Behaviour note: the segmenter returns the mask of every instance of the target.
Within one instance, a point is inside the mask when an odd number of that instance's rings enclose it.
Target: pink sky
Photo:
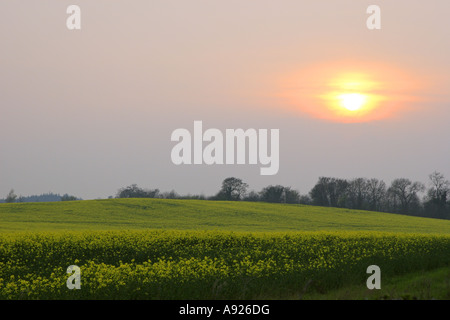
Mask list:
[[[319,176],[380,178],[388,182],[400,176],[425,182],[428,174],[436,170],[450,178],[449,118],[450,114],[450,30],[448,26],[449,1],[443,0],[429,2],[393,1],[190,1],[108,1],[25,1],[3,0],[0,4],[0,135],[0,199],[13,187],[18,194],[27,195],[49,192],[73,194],[87,199],[114,195],[118,188],[135,183],[142,187],[210,195],[217,191],[223,179],[230,176],[240,177],[256,190],[271,184],[290,186],[304,193],[308,192]],[[280,129],[280,170],[276,176],[259,176],[259,166],[174,166],[170,160],[170,133],[177,128],[193,129],[193,120],[202,120],[205,127]],[[327,81],[319,70],[332,65],[344,72],[351,66],[365,65],[364,72],[378,65],[386,66],[386,71],[377,70],[377,79],[398,86],[382,89],[412,99],[404,103],[395,115],[362,123],[346,123],[318,117],[302,107],[297,108],[282,94],[295,88],[289,85],[297,78],[305,93],[299,90],[298,99],[312,108],[306,96]],[[70,31],[65,27],[66,9],[69,4],[78,4],[82,11],[82,30]],[[366,8],[372,4],[380,5],[382,15],[382,30],[366,29]],[[397,69],[408,76],[392,79]]]

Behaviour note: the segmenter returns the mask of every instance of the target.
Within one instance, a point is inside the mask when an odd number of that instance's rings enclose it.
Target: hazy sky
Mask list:
[[[256,191],[270,184],[289,185],[304,194],[310,190],[320,176],[347,178],[362,177],[383,179],[388,183],[398,176],[426,182],[428,174],[436,170],[450,179],[450,58],[449,0],[419,1],[364,1],[338,0],[284,1],[136,0],[132,1],[96,0],[57,1],[53,0],[1,0],[0,8],[0,199],[12,188],[20,195],[40,194],[45,192],[66,193],[89,199],[114,195],[119,188],[135,183],[144,188],[158,188],[163,191],[211,195],[217,192],[223,179],[230,176],[240,177]],[[170,156],[174,143],[169,138],[176,128],[193,129],[193,120],[202,120],[204,128],[280,129],[280,169],[276,176],[260,176],[259,165],[173,165]],[[332,76],[348,72],[358,72],[381,83],[378,93],[389,99],[380,101],[379,112],[392,101],[396,101],[395,114],[362,122],[348,122],[328,116],[328,111],[307,98],[311,92],[325,92]],[[370,30],[366,27],[367,7],[373,3],[381,7],[381,30]],[[71,3],[81,7],[81,30],[68,30],[66,9]]]

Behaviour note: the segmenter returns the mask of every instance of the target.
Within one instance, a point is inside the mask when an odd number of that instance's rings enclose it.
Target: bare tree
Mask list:
[[[401,207],[401,212],[405,214],[411,213],[411,207],[415,204],[420,203],[418,198],[417,193],[422,192],[425,190],[424,184],[420,182],[412,182],[411,180],[403,178],[399,178],[394,180],[388,190],[388,192],[392,194],[399,202]]]
[[[349,182],[347,189],[347,203],[346,207],[357,209],[366,209],[368,205],[367,204],[368,193],[367,184],[367,178],[355,178]]]
[[[433,199],[439,199],[446,198],[446,197],[450,190],[450,181],[446,180],[443,174],[440,173],[436,171],[429,175],[430,190],[429,188],[428,192],[428,196]]]
[[[445,218],[446,214],[447,206],[447,198],[450,191],[450,182],[445,179],[444,175],[436,171],[429,175],[429,183],[430,187],[427,192],[427,195],[424,200],[424,204],[427,215],[437,218]]]
[[[382,210],[382,206],[386,195],[386,185],[384,181],[376,179],[377,178],[373,178],[367,181],[368,203],[369,201],[369,210],[380,211]]]

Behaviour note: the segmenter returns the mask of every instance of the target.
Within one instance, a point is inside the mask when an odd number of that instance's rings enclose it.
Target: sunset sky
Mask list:
[[[241,178],[257,191],[270,184],[290,186],[305,195],[321,175],[347,179],[362,177],[383,179],[388,184],[395,178],[403,177],[426,182],[430,173],[437,170],[450,179],[450,30],[448,19],[450,4],[449,0],[417,1],[353,1],[349,0],[273,1],[213,1],[201,0],[153,1],[77,0],[65,1],[1,0],[0,5],[0,198],[4,198],[10,189],[23,196],[48,192],[72,194],[87,199],[103,198],[115,194],[119,188],[135,183],[144,188],[158,188],[162,191],[211,195],[217,192],[223,179],[232,176]],[[183,128],[193,131],[194,120],[202,120],[204,128],[280,129],[280,169],[276,176],[260,176],[259,165],[173,165],[170,156],[174,143],[170,138],[174,129]],[[81,7],[81,30],[68,30],[66,8],[73,3]],[[368,30],[366,8],[373,3],[381,7],[381,30]]]

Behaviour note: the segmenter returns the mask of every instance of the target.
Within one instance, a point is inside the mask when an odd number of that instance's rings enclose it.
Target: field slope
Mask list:
[[[450,296],[448,282],[450,263],[450,221],[366,211],[282,204],[188,200],[136,199],[109,199],[65,202],[0,204],[0,299],[208,299],[336,299],[395,298],[446,299]],[[371,265],[378,265],[382,271],[382,290],[372,293],[366,288],[367,268]],[[81,271],[81,290],[68,290],[66,282],[68,278],[67,267],[77,265]]]
[[[124,230],[157,229],[240,231],[248,232],[327,231],[381,231],[386,232],[450,234],[450,221],[415,217],[386,213],[296,205],[243,202],[233,202],[189,200],[143,199],[109,199],[107,200],[92,200],[65,202],[0,204],[0,232],[31,231],[98,230]]]

